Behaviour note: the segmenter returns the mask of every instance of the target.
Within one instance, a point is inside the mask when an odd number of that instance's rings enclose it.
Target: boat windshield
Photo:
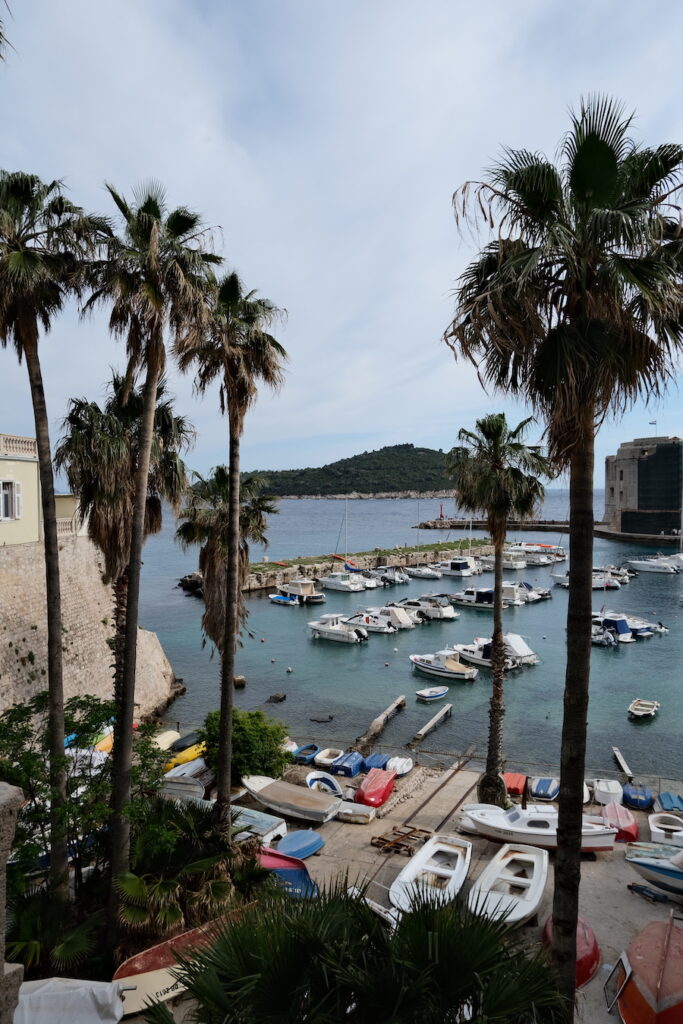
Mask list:
[[[510,810],[506,812],[507,821],[511,822],[515,822],[519,820],[521,816],[518,810]]]

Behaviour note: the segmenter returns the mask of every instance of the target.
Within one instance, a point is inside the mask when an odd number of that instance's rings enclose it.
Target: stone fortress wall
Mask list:
[[[113,602],[111,586],[102,582],[102,559],[88,537],[67,536],[60,539],[60,566],[61,574],[65,697],[90,694],[107,700],[112,697],[112,652],[107,642],[113,636]],[[47,625],[46,620],[44,555],[42,542],[0,546],[0,711],[47,687]],[[140,629],[138,635],[136,717],[146,715],[166,706],[173,696],[174,674],[155,633]]]

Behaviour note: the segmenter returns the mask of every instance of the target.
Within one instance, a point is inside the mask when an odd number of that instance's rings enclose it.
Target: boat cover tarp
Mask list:
[[[99,1024],[117,1024],[123,1016],[124,1008],[118,983],[71,979],[52,978],[22,983],[19,992],[19,1002],[14,1014],[14,1024]]]
[[[505,634],[505,646],[509,654],[518,657],[527,657],[535,654],[532,650],[520,635],[512,633]]]
[[[291,832],[281,839],[278,845],[278,852],[303,860],[316,853],[325,845],[324,840],[319,833],[311,829],[304,829]]]

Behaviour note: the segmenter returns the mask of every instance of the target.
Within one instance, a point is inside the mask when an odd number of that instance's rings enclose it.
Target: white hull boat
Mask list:
[[[326,748],[319,751],[313,759],[313,763],[319,768],[323,769],[328,767],[336,760],[344,754],[344,750],[337,748]]]
[[[445,562],[437,563],[439,570],[443,576],[466,577],[472,577],[473,571],[467,558],[459,558]]]
[[[459,654],[461,660],[465,661],[473,665],[490,669],[492,668],[491,646],[491,641],[486,642],[476,638],[473,644],[455,644],[452,649]],[[504,670],[509,671],[516,667],[514,662],[508,657],[504,658]]]
[[[476,913],[495,919],[503,918],[508,926],[517,927],[527,922],[537,913],[544,894],[548,872],[548,851],[531,845],[506,843],[486,866],[471,888],[468,898],[468,907]]]
[[[683,817],[667,812],[662,812],[649,815],[648,820],[650,831],[651,843],[661,845],[683,846]]]
[[[610,576],[603,574],[597,574],[593,573],[591,586],[593,590],[618,590],[622,587],[618,580]],[[556,585],[565,588],[569,588],[569,572],[562,575],[550,573],[551,578]]]
[[[469,665],[463,664],[455,650],[447,649],[430,654],[418,655],[410,655],[409,659],[414,668],[426,674],[456,681],[473,681],[478,675],[477,669]]]
[[[478,834],[503,842],[523,843],[548,849],[557,849],[557,831],[558,815],[556,810],[544,807],[539,811],[536,804],[534,809],[517,807],[507,810],[492,805],[488,808],[472,809],[467,810],[467,817],[474,825]],[[589,821],[583,817],[581,852],[595,852],[613,850],[617,829]]]
[[[665,560],[667,556],[662,558],[629,559],[626,563],[638,572],[645,572],[666,574],[673,575],[681,571],[677,564]]]
[[[319,620],[308,622],[308,627],[313,631],[313,637],[346,643],[359,643],[367,640],[368,634],[364,627],[348,625],[342,615],[331,613],[322,616]]]
[[[386,770],[396,772],[396,776],[400,778],[408,774],[414,768],[414,763],[412,758],[398,755],[389,759],[386,766]]]
[[[442,575],[441,571],[426,565],[422,566],[416,566],[410,567],[406,566],[404,570],[406,574],[413,578],[432,579],[440,579]]]
[[[335,816],[337,820],[347,823],[356,824],[369,824],[376,817],[376,808],[351,801],[342,801],[340,806]]]
[[[403,912],[409,912],[416,898],[430,896],[444,902],[452,901],[461,889],[467,876],[471,860],[472,846],[470,842],[448,834],[435,834],[419,849],[412,856],[390,887],[389,898],[392,905]]]
[[[610,779],[595,779],[593,783],[593,792],[595,803],[608,804],[614,802],[620,805],[623,801],[623,788],[618,781]]]
[[[336,777],[322,770],[313,770],[306,775],[306,784],[308,788],[333,796],[343,799],[344,793]]]
[[[405,610],[394,605],[388,605],[380,608],[376,607],[365,608],[367,614],[374,615],[390,624],[396,629],[411,629],[415,628],[415,623],[410,616]]]
[[[322,603],[326,600],[325,595],[316,589],[314,581],[301,577],[282,584],[278,587],[278,591],[285,596],[291,596],[296,598],[299,604],[313,604]]]
[[[528,603],[534,603],[541,600],[541,595],[532,588],[527,588],[522,584],[509,581],[504,581],[502,585],[502,592],[503,600],[509,604],[520,607]]]
[[[663,890],[675,899],[683,901],[683,850],[667,844],[661,846],[653,843],[628,843],[626,853],[626,861],[648,882]]]
[[[361,592],[365,590],[365,586],[363,582],[354,578],[349,572],[331,572],[327,576],[319,578],[318,582],[326,589],[347,592]]]
[[[363,628],[368,632],[387,634],[396,633],[397,627],[383,618],[367,610],[359,612],[344,619],[344,622],[352,626],[359,626]]]
[[[245,776],[242,781],[244,787],[258,802],[282,815],[318,822],[325,822],[334,817],[342,802],[339,797],[313,790],[308,787],[295,785],[263,776]]]
[[[449,596],[450,602],[455,605],[471,608],[478,611],[493,611],[494,591],[490,588],[467,588],[463,591],[457,592]],[[506,609],[508,606],[507,602],[503,601],[502,609]]]
[[[636,642],[625,616],[621,613],[595,612],[592,615],[592,626],[611,632],[618,643],[631,643]]]
[[[591,643],[596,646],[617,648],[618,642],[612,632],[596,624],[592,625]]]
[[[655,634],[664,634],[670,631],[662,622],[653,622],[627,612],[622,613],[609,610],[603,610],[600,614],[607,617],[614,617],[621,616],[625,621],[632,634],[636,639],[643,638],[648,638]]]
[[[397,606],[416,613],[424,619],[433,620],[454,620],[460,617],[448,599],[439,595],[423,595],[418,598],[407,598],[395,603]]]
[[[416,697],[423,702],[431,702],[443,699],[449,692],[448,686],[435,686],[416,691]]]
[[[645,699],[634,699],[628,707],[628,714],[630,718],[635,719],[654,718],[661,706],[658,701]]]

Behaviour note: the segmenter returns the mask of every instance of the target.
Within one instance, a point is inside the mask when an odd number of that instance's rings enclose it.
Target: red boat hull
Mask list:
[[[672,914],[668,922],[651,922],[633,940],[629,946],[627,953],[632,973],[617,1001],[622,1021],[626,1024],[679,1024],[683,1019],[683,929],[675,925]]]
[[[526,783],[527,776],[519,773],[504,773],[503,777],[505,782],[508,794],[513,795],[521,795],[523,794]]]
[[[625,807],[614,802],[604,806],[603,811],[603,819],[606,824],[617,829],[617,834],[614,841],[621,842],[630,842],[638,840],[638,825],[632,813]]]
[[[378,807],[384,804],[393,790],[397,772],[380,769],[371,769],[360,785],[354,797],[355,802],[374,807]]]
[[[577,988],[583,987],[595,976],[600,964],[600,952],[596,937],[592,929],[583,919],[579,917],[577,925],[577,948],[576,981]],[[551,948],[553,939],[552,917],[548,917],[543,932],[543,945],[547,948]]]

